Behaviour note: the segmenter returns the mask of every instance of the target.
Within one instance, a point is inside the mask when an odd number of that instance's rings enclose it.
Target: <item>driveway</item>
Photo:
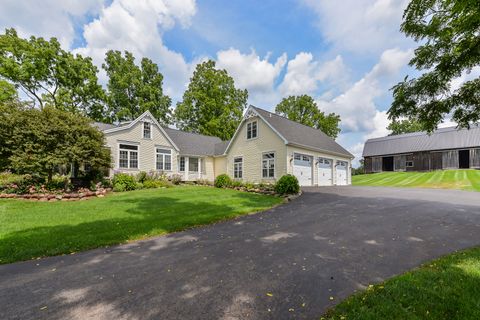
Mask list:
[[[480,194],[460,191],[354,187],[306,188],[304,194],[294,201],[265,212],[213,225],[121,246],[99,249],[72,255],[55,257],[0,266],[0,319],[297,319],[315,319],[328,308],[359,289],[410,269],[425,261],[453,251],[480,244]]]

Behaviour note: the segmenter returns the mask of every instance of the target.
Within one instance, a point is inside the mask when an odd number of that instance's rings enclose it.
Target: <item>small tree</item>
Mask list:
[[[106,148],[103,133],[92,127],[88,118],[51,107],[45,107],[41,110],[22,106],[13,107],[3,105],[0,109],[0,134],[3,138],[2,145],[0,149],[0,157],[5,160],[2,166],[10,168],[20,173],[38,174],[46,177],[49,183],[55,170],[61,165],[82,163],[90,165],[94,169],[111,167],[111,160],[110,151]]]
[[[302,95],[300,96],[290,96],[284,99],[275,107],[275,112],[293,121],[295,121],[322,131],[329,136],[335,139],[340,132],[339,124],[340,122],[340,116],[333,113],[326,115],[324,112],[320,111],[316,103],[313,98],[307,95]]]
[[[245,108],[247,104],[248,94],[247,90],[236,89],[233,78],[229,76],[226,70],[219,70],[215,68],[215,62],[210,60],[197,65],[188,87],[183,96],[183,100],[177,104],[175,112],[175,118],[177,127],[183,130],[207,135],[216,136],[223,140],[227,140],[231,138],[240,122]]]

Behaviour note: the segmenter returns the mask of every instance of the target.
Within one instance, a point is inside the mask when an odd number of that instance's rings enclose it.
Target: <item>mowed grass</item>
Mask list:
[[[378,186],[401,187],[435,188],[448,189],[454,189],[474,191],[480,191],[480,170],[438,170],[440,171],[422,172],[386,172],[352,176],[352,184],[360,186]]]
[[[456,319],[461,320],[472,319],[480,319],[480,247],[452,254],[426,264],[419,268],[388,280],[384,283],[370,286],[364,291],[348,298],[326,313],[321,319],[347,319],[351,320],[398,319]]]
[[[70,253],[93,248],[120,243],[181,230],[197,225],[201,225],[235,217],[244,214],[264,210],[282,202],[282,198],[230,190],[196,186],[186,186],[167,189],[153,189],[111,194],[103,198],[72,202],[36,202],[13,199],[0,199],[0,264],[46,256]]]

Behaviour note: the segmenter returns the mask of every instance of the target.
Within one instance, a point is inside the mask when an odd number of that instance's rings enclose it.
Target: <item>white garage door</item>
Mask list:
[[[295,153],[294,156],[293,175],[296,176],[301,186],[312,186],[312,165],[313,161],[311,156]]]
[[[347,179],[348,167],[348,163],[344,161],[337,161],[336,166],[336,185],[347,185]]]
[[[321,186],[328,186],[332,185],[333,169],[333,160],[324,158],[319,158],[318,161],[318,185]]]

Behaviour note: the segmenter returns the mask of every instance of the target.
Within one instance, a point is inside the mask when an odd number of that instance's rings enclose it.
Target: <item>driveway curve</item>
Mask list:
[[[459,249],[480,245],[480,194],[461,191],[359,187],[306,188],[302,196],[289,203],[264,212],[221,223],[120,246],[98,249],[72,255],[55,257],[0,266],[0,319],[297,319],[316,319],[328,308],[359,289],[410,269],[426,261]]]

